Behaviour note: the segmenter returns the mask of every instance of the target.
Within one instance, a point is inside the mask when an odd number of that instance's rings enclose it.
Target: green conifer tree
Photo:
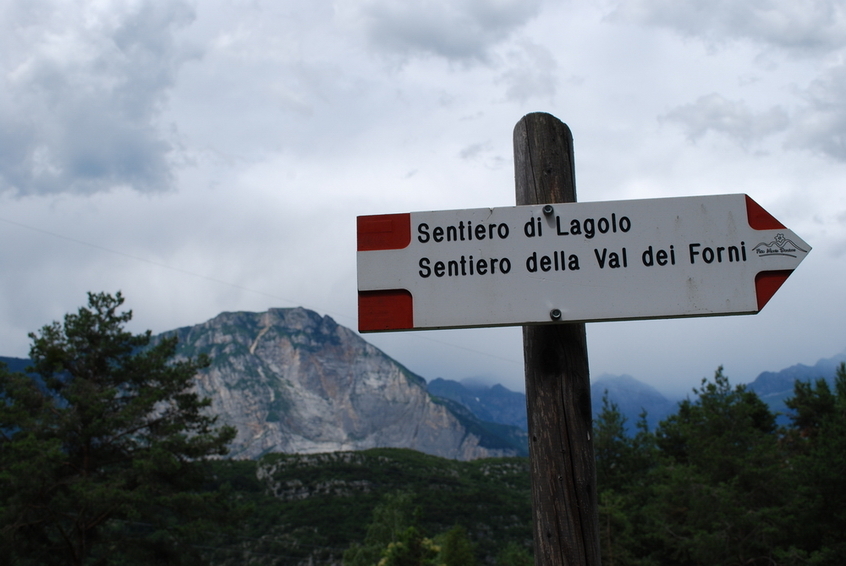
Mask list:
[[[376,506],[373,511],[373,519],[369,526],[363,543],[354,543],[344,552],[343,559],[344,566],[373,566],[379,562],[387,548],[391,545],[395,545],[408,535],[407,531],[412,525],[412,494],[407,492],[396,492],[386,496],[383,502]]]
[[[644,515],[651,521],[649,527],[657,547],[652,556],[660,564],[704,564],[715,565],[772,564],[782,531],[781,508],[785,503],[788,492],[774,416],[756,395],[741,385],[732,387],[720,367],[711,382],[705,380],[695,399],[681,402],[677,413],[661,423],[656,432],[656,442],[664,462],[650,477],[651,501]]]
[[[457,525],[438,538],[440,543],[440,552],[437,561],[439,565],[448,566],[475,566],[477,562],[473,546],[469,538],[466,528],[460,525]]]
[[[795,497],[786,512],[791,526],[785,538],[790,541],[790,548],[784,551],[785,563],[821,565],[841,563],[846,552],[846,364],[841,364],[836,371],[833,390],[824,379],[820,379],[813,385],[809,382],[795,382],[794,396],[785,403],[793,412],[791,416],[792,423],[787,436],[790,452],[788,469],[791,492]]]
[[[177,339],[164,339],[153,345],[150,331],[136,336],[123,329],[132,316],[131,311],[117,312],[125,300],[118,294],[89,294],[88,306],[30,335],[32,339],[30,376],[0,371],[0,554],[7,565],[184,564],[200,561],[200,552],[187,543],[228,519],[229,506],[223,493],[208,491],[206,457],[226,454],[235,429],[216,426],[216,418],[205,412],[211,401],[198,398],[191,388],[197,371],[209,364],[208,359],[173,361]]]

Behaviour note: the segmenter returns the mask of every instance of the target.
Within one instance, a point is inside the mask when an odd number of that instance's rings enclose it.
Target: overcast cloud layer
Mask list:
[[[355,216],[365,214],[513,205],[512,129],[524,114],[548,111],[568,123],[574,133],[579,200],[588,201],[746,192],[815,248],[761,314],[745,317],[595,324],[587,326],[592,374],[629,374],[671,393],[684,393],[722,364],[733,381],[750,381],[760,372],[837,354],[846,348],[846,293],[842,292],[846,254],[846,2],[803,0],[756,2],[651,0],[578,2],[543,0],[456,0],[415,3],[399,0],[348,0],[275,3],[211,0],[201,2],[9,0],[0,11],[0,355],[27,356],[29,333],[85,303],[85,291],[123,291],[135,313],[134,330],[163,331],[204,321],[221,312],[302,305],[356,328]],[[367,338],[427,379],[479,377],[523,390],[521,331],[513,328],[372,335]]]

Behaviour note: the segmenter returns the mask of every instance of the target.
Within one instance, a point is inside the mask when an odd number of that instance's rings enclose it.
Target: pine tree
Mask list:
[[[530,551],[523,546],[513,541],[509,541],[496,557],[496,566],[534,566],[534,559]]]
[[[88,305],[32,335],[30,376],[0,370],[0,548],[6,564],[178,564],[199,562],[199,552],[187,543],[225,520],[230,509],[223,493],[208,491],[207,457],[225,455],[235,429],[216,426],[216,419],[205,412],[211,401],[199,398],[191,389],[196,372],[210,363],[206,359],[175,361],[176,337],[153,342],[150,331],[136,336],[123,329],[132,316],[131,311],[118,312],[125,299],[119,294],[89,294]]]
[[[637,564],[636,556],[642,553],[643,526],[646,522],[641,516],[644,507],[649,498],[647,477],[657,464],[653,435],[649,433],[645,412],[641,414],[634,436],[627,435],[626,420],[615,403],[610,401],[607,392],[603,395],[603,406],[594,423],[595,452],[599,500],[600,544],[602,563],[611,566],[626,564]]]
[[[846,364],[841,364],[836,371],[833,391],[826,381],[820,378],[813,386],[810,382],[795,382],[794,396],[785,403],[792,411],[791,417],[792,423],[787,436],[791,453],[789,468],[791,491],[795,496],[788,511],[793,526],[789,532],[792,545],[788,557],[800,557],[795,562],[806,564],[835,564],[841,562],[846,551]]]
[[[758,397],[741,385],[732,387],[720,367],[711,382],[704,380],[696,400],[680,402],[679,411],[661,423],[656,432],[656,443],[665,462],[651,475],[652,502],[644,515],[654,521],[650,527],[659,546],[653,556],[661,564],[709,564],[713,565],[774,564],[774,552],[783,531],[781,510],[788,493],[774,416]]]
[[[438,558],[438,563],[444,566],[475,566],[477,562],[473,546],[468,536],[467,529],[460,525],[457,525],[438,538],[440,543],[440,552]]]
[[[378,563],[389,546],[398,544],[412,526],[413,521],[412,502],[412,494],[408,492],[397,492],[386,496],[383,502],[374,508],[372,521],[368,527],[366,536],[362,544],[354,543],[344,552],[343,561],[344,566],[372,566]]]

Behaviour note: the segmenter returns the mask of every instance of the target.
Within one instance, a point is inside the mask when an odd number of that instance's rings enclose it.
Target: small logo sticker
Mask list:
[[[768,243],[762,242],[756,245],[753,249],[759,256],[787,256],[795,258],[797,252],[807,253],[807,251],[801,248],[789,239],[785,238],[784,233],[778,233],[773,241]]]

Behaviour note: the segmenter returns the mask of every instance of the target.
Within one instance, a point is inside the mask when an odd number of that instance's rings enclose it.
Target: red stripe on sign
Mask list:
[[[747,195],[745,195],[748,220],[750,227],[756,230],[766,230],[785,229],[785,226],[776,219],[769,213]]]
[[[413,298],[409,291],[402,289],[394,289],[392,290],[368,291],[359,291],[358,296],[359,326],[359,332],[368,332],[413,329]]]
[[[357,217],[357,231],[358,251],[366,251],[400,249],[407,247],[411,241],[411,227],[410,212],[400,214],[361,216]]]
[[[762,310],[767,303],[791,274],[793,270],[784,270],[780,271],[772,271],[757,273],[755,281],[758,307],[758,311]]]

